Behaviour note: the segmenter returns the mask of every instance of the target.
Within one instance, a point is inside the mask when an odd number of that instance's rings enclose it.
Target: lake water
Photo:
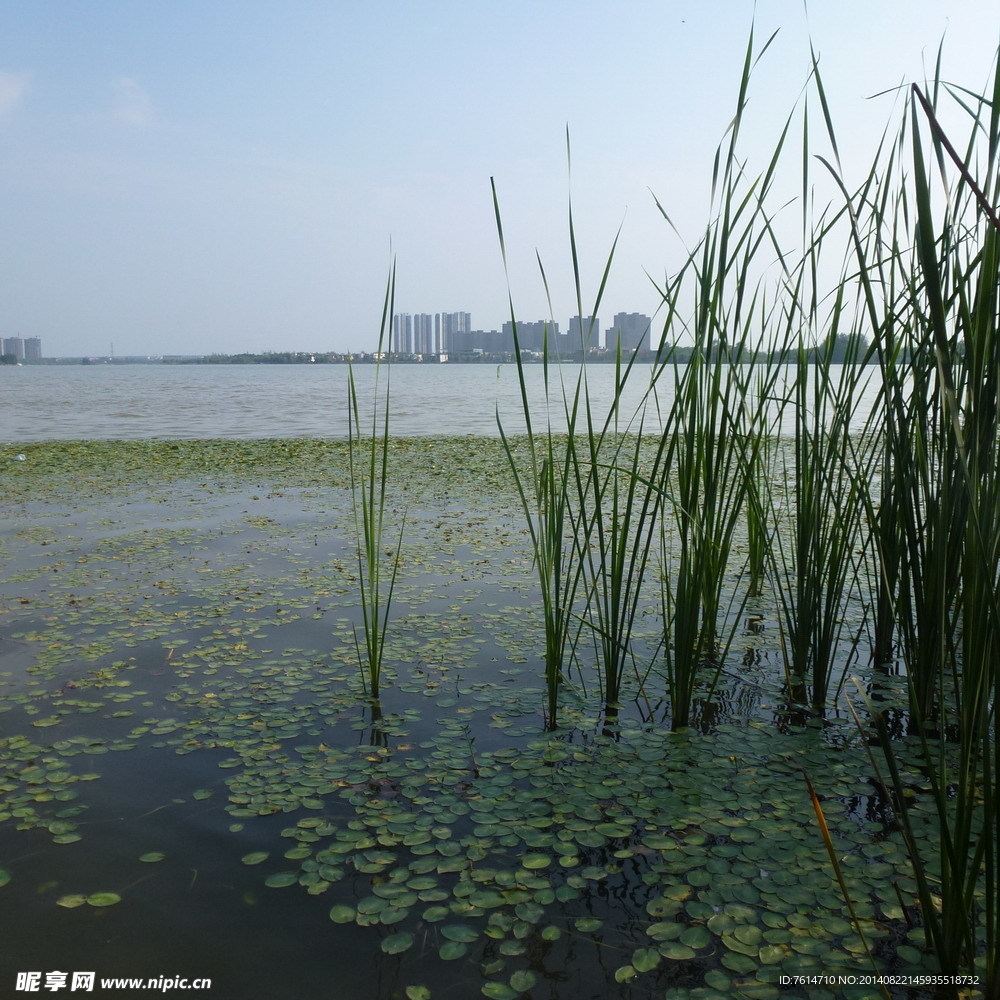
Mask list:
[[[85,365],[0,367],[0,442],[87,439],[132,439],[340,437],[348,436],[348,368],[343,365]],[[391,391],[391,433],[400,436],[479,435],[496,436],[498,410],[508,433],[524,432],[516,365],[401,365],[381,370],[382,387],[388,372]],[[588,386],[595,418],[604,419],[614,395],[614,366],[594,364],[588,368]],[[550,369],[553,426],[564,429],[560,380],[572,393],[580,366],[564,365]],[[633,371],[623,398],[622,413],[630,416],[638,410],[649,390],[649,367]],[[544,413],[544,373],[541,364],[524,369],[533,413],[538,421]],[[375,367],[367,365],[354,369],[362,409],[373,397]],[[672,400],[673,370],[666,371],[657,386],[657,403],[662,408]],[[870,409],[876,392],[872,386],[858,402],[858,428]],[[658,426],[655,406],[648,406],[644,427]]]

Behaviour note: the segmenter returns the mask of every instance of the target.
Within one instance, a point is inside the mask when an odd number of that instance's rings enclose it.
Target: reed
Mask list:
[[[393,262],[387,282],[380,326],[369,432],[364,433],[353,366],[348,367],[349,469],[352,486],[359,596],[362,615],[363,637],[354,629],[355,644],[363,680],[372,703],[373,718],[380,714],[381,679],[389,617],[399,565],[405,518],[401,520],[398,538],[392,550],[385,546],[387,496],[389,476],[389,437],[390,365],[385,363],[384,391],[380,386],[384,358],[389,357],[389,335],[394,306],[395,266]]]
[[[632,633],[642,594],[661,499],[657,490],[649,488],[663,451],[657,451],[650,471],[643,459],[643,422],[648,390],[635,414],[622,413],[622,393],[633,372],[637,351],[624,364],[620,344],[616,352],[613,398],[603,419],[595,418],[586,375],[586,344],[592,337],[584,337],[582,380],[585,426],[584,445],[573,468],[580,521],[576,539],[579,548],[585,598],[584,622],[590,627],[597,656],[598,672],[606,723],[617,719],[626,669],[631,666],[639,684],[639,695],[648,666],[640,671],[631,648]],[[584,312],[572,207],[569,203],[569,232],[577,313],[582,333]],[[590,316],[598,315],[617,243],[617,234],[608,256]]]
[[[785,460],[784,480],[791,485],[790,538],[783,530],[775,533],[776,575],[789,585],[778,588],[778,607],[789,697],[795,702],[807,704],[820,715],[839,694],[849,660],[844,651],[843,625],[859,574],[854,555],[861,543],[862,481],[859,471],[866,465],[855,454],[850,428],[856,399],[860,396],[867,372],[852,345],[842,366],[833,366],[836,338],[832,335],[813,352],[813,363],[808,365],[805,347],[799,345],[790,396],[795,431],[790,454]],[[839,663],[841,676],[832,684]],[[830,329],[836,330],[837,309]]]
[[[546,725],[551,731],[558,727],[559,693],[576,650],[575,605],[581,582],[580,554],[584,545],[578,537],[581,522],[573,504],[573,484],[578,481],[580,465],[576,437],[583,387],[583,370],[569,394],[561,379],[558,403],[563,409],[567,432],[559,435],[552,428],[551,411],[556,395],[552,379],[549,329],[545,331],[543,346],[543,379],[545,426],[543,431],[535,430],[509,277],[499,200],[494,182],[491,178],[494,209],[502,259],[508,286],[508,300],[513,331],[516,364],[528,450],[526,468],[518,459],[514,444],[507,434],[497,409],[497,425],[531,539],[534,567],[539,583],[545,640],[544,669],[546,692]],[[539,259],[543,283],[548,295],[547,280]]]
[[[633,364],[617,357],[614,402],[604,416],[592,413],[585,364],[571,388],[551,378],[548,343],[543,355],[544,403],[561,407],[568,434],[535,428],[508,281],[527,445],[525,461],[497,420],[532,542],[544,617],[548,725],[556,727],[560,690],[583,624],[592,632],[607,720],[614,719],[629,666],[644,681],[630,644],[653,545],[659,546],[663,671],[673,728],[688,727],[712,697],[745,603],[760,597],[765,577],[772,585],[791,698],[822,715],[835,701],[865,627],[845,631],[847,615],[864,610],[876,672],[906,671],[911,741],[901,744],[872,706],[874,730],[915,877],[927,945],[946,974],[984,970],[990,998],[1000,995],[998,926],[1000,919],[997,715],[1000,654],[1000,221],[1000,67],[987,97],[932,81],[929,98],[916,88],[898,135],[885,134],[868,172],[853,192],[845,184],[831,114],[814,54],[812,79],[832,153],[818,158],[840,189],[843,203],[812,220],[808,105],[803,114],[803,246],[797,262],[781,249],[769,201],[792,118],[788,119],[763,173],[749,175],[738,151],[749,84],[757,56],[750,34],[734,120],[714,159],[711,222],[678,271],[659,287],[666,318],[646,400],[670,385],[674,401],[657,414],[659,431],[649,434],[647,411],[624,415],[620,401]],[[915,747],[932,819],[929,831],[906,810],[909,747]],[[970,137],[960,155],[940,127],[937,106],[947,95],[970,117]],[[820,286],[828,250],[846,234],[848,252],[830,296]],[[863,422],[856,406],[872,376],[881,380],[876,406]],[[571,207],[570,238],[578,317],[584,316]],[[775,441],[774,429],[787,413],[793,428],[790,441]],[[592,314],[596,316],[615,249],[611,249]],[[506,252],[495,186],[493,199],[505,270]],[[749,542],[742,557],[734,542],[743,525]],[[676,344],[693,342],[684,364]]]
[[[710,701],[748,594],[725,593],[736,531],[748,502],[751,479],[762,455],[768,427],[765,413],[755,402],[755,393],[766,397],[772,390],[778,370],[772,366],[757,367],[759,334],[766,310],[759,277],[761,250],[773,245],[774,235],[766,205],[787,132],[787,123],[764,173],[747,179],[738,151],[751,73],[773,38],[756,55],[752,32],[746,51],[736,111],[726,139],[717,150],[713,172],[713,221],[677,276],[660,289],[669,321],[676,321],[688,296],[693,303],[691,320],[682,331],[694,341],[689,360],[682,366],[666,344],[677,339],[669,324],[665,327],[654,383],[672,377],[674,401],[664,417],[655,484],[671,522],[661,533],[661,603],[664,625],[664,667],[674,728],[690,726],[695,692],[701,689],[704,702]]]
[[[997,582],[1000,571],[1000,503],[997,384],[1000,361],[1000,226],[993,208],[1000,198],[997,153],[1000,143],[1000,65],[989,98],[942,84],[939,69],[926,90],[912,88],[907,118],[890,157],[910,146],[912,176],[891,184],[875,166],[861,190],[849,195],[838,167],[827,164],[840,185],[848,209],[863,301],[874,334],[883,388],[881,403],[881,469],[892,477],[892,492],[878,486],[881,510],[873,495],[864,504],[882,575],[878,615],[891,611],[909,691],[909,718],[934,833],[929,839],[906,806],[907,780],[902,748],[893,740],[884,717],[868,702],[916,882],[926,942],[946,974],[985,972],[985,996],[1000,997],[998,922],[1000,834],[997,787],[997,715],[1000,633]],[[969,116],[971,127],[964,154],[958,153],[939,124],[939,104],[947,94]],[[891,626],[883,619],[876,625],[877,656],[885,656]]]

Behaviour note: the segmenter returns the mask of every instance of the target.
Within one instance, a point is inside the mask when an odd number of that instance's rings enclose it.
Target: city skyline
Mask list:
[[[441,355],[478,353],[507,354],[514,350],[514,324],[507,320],[499,330],[473,329],[470,312],[423,314],[398,312],[393,315],[389,350],[396,355]],[[583,350],[600,349],[611,350],[620,345],[622,350],[651,349],[652,321],[650,316],[639,313],[616,313],[610,326],[602,331],[599,317],[570,317],[566,334],[560,333],[559,323],[549,320],[517,321],[518,342],[523,351],[542,352],[546,336],[550,347],[556,354],[571,354]]]
[[[37,337],[24,337],[17,335],[10,337],[0,337],[0,356],[15,358],[18,362],[29,361],[37,361],[42,359],[41,339]]]

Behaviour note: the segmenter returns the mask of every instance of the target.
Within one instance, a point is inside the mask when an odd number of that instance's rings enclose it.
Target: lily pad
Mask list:
[[[448,940],[443,943],[439,950],[439,957],[445,961],[458,959],[466,955],[468,951],[468,945],[464,943],[456,941]]]
[[[410,948],[414,941],[414,935],[409,932],[399,932],[383,939],[381,943],[381,950],[387,954],[398,954]]]
[[[491,1000],[514,1000],[519,995],[518,991],[503,983],[495,981],[491,981],[484,984],[481,990],[482,993]]]
[[[102,891],[90,895],[86,897],[87,904],[96,907],[104,907],[114,905],[121,902],[121,897],[116,893],[108,891]]]
[[[530,970],[518,970],[512,974],[509,981],[511,988],[520,993],[530,990],[535,984],[537,980],[535,973]]]
[[[463,924],[449,924],[441,927],[440,932],[444,937],[451,941],[456,942],[470,943],[479,939],[479,932],[469,925]]]

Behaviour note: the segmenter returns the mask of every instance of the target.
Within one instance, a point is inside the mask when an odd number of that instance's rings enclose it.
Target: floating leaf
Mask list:
[[[468,950],[467,944],[461,942],[448,940],[439,948],[439,957],[443,960],[454,960],[462,957],[467,954]]]
[[[443,936],[451,941],[470,943],[479,939],[479,933],[471,926],[464,924],[449,924],[441,927],[440,931]]]
[[[269,857],[269,852],[261,851],[246,854],[241,859],[243,864],[248,865],[256,865],[261,863]]]
[[[298,880],[298,872],[280,872],[271,875],[264,882],[265,886],[270,887],[286,887],[295,884]]]
[[[383,939],[381,943],[381,950],[387,954],[397,954],[407,950],[411,947],[414,941],[414,935],[409,932],[399,932]]]
[[[481,990],[482,993],[491,1000],[514,1000],[519,995],[517,991],[502,982],[491,981],[484,984]]]
[[[66,908],[74,908],[83,905],[87,902],[87,897],[81,894],[72,894],[60,897],[56,902],[57,905]]]
[[[423,985],[411,985],[406,987],[405,993],[408,1000],[430,1000],[431,992],[429,988]]]
[[[590,933],[597,930],[603,925],[603,920],[596,918],[591,917],[587,918],[578,918],[574,923],[575,928],[582,933]]]
[[[642,973],[652,971],[660,964],[662,957],[658,950],[651,948],[639,948],[633,954],[631,964],[637,972]]]
[[[356,916],[356,912],[354,908],[345,904],[337,904],[332,907],[329,912],[329,919],[338,924],[345,924],[354,921]]]
[[[694,949],[699,949],[707,946],[711,943],[712,937],[707,928],[702,925],[695,925],[688,928],[679,936],[679,940],[684,944]]]
[[[102,891],[90,895],[86,897],[86,901],[89,905],[97,907],[102,907],[114,905],[121,901],[121,897],[116,893],[108,891]]]
[[[165,858],[165,854],[161,852],[150,852],[139,856],[139,861],[147,863],[153,863],[161,861]]]
[[[527,869],[540,869],[548,867],[551,862],[551,858],[547,855],[536,853],[524,855],[521,859],[522,866]]]
[[[685,961],[694,957],[695,953],[693,949],[677,940],[659,942],[658,949],[660,954],[669,959],[676,961]]]
[[[534,972],[530,970],[518,970],[513,973],[509,980],[511,988],[520,993],[528,991],[535,985],[537,978]]]

